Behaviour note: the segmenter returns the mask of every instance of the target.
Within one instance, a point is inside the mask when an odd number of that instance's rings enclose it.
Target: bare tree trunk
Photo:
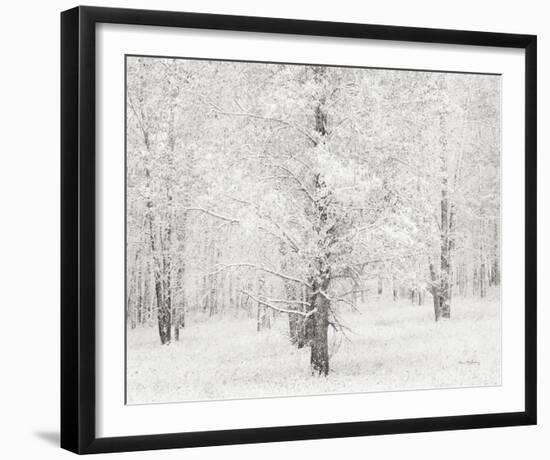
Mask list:
[[[271,320],[270,313],[263,303],[257,302],[257,333],[264,329],[271,329]],[[257,293],[259,300],[265,301],[266,290],[265,285],[265,279],[262,275],[258,280],[258,284]]]
[[[218,274],[209,274],[208,277],[208,308],[209,316],[212,316],[218,313],[218,298],[217,294]],[[214,238],[210,241],[209,254],[209,263],[210,267],[214,266],[216,262],[216,250],[215,246],[217,243]]]
[[[291,344],[295,345],[299,348],[303,348],[303,339],[302,335],[303,319],[302,315],[296,314],[288,314],[289,328],[289,336]],[[286,298],[293,301],[302,301],[301,289],[300,291],[294,282],[285,281],[284,286]],[[300,311],[304,311],[303,305],[297,303],[294,308]]]
[[[149,261],[147,261],[145,268],[145,273],[143,277],[143,291],[145,322],[149,323],[152,321],[153,312],[152,311],[152,307],[151,294],[150,283],[151,277]]]
[[[499,234],[498,221],[495,221],[494,226],[494,251],[493,258],[492,271],[493,285],[500,285],[500,265],[499,261],[500,257],[500,249]]]
[[[143,301],[142,280],[143,276],[142,275],[142,270],[140,266],[138,273],[137,286],[136,285],[137,291],[137,323],[141,325],[143,322]]]
[[[433,263],[430,263],[429,267],[431,279],[431,293],[433,298],[434,312],[435,322],[439,321],[440,317],[440,307],[439,284]]]
[[[233,310],[236,305],[234,297],[234,290],[233,275],[230,271],[227,275],[228,277],[228,288],[229,306],[230,310]]]
[[[311,334],[310,338],[311,356],[310,362],[311,362],[312,373],[315,374],[327,376],[329,371],[328,336],[330,301],[317,290],[314,284],[313,294],[310,299],[310,304],[316,311],[307,320]]]
[[[299,315],[294,314],[290,314],[288,315],[289,325],[289,336],[291,344],[296,345],[298,344],[298,333],[299,335],[298,326],[298,316],[301,316]]]
[[[482,298],[486,297],[486,290],[487,292],[486,283],[486,278],[487,280],[486,273],[486,267],[484,262],[482,262],[480,266],[480,297]]]
[[[155,276],[155,293],[157,304],[157,310],[158,328],[160,340],[162,345],[169,344],[170,342],[170,334],[171,312],[166,307],[163,296],[162,289],[162,284],[159,276]]]
[[[179,341],[179,335],[180,331],[179,322],[180,322],[179,313],[178,309],[176,309],[174,318],[174,339],[175,341]]]
[[[169,344],[170,342],[171,325],[171,313],[165,303],[161,275],[162,266],[157,253],[157,247],[155,243],[155,236],[153,226],[152,204],[149,200],[147,204],[148,211],[147,215],[149,227],[149,232],[151,252],[154,260],[153,266],[155,285],[155,293],[157,305],[157,314],[159,337],[162,345]],[[148,170],[145,171],[148,177]]]
[[[439,315],[436,315],[436,319],[443,318],[450,318],[450,286],[451,266],[450,262],[451,252],[449,236],[450,223],[449,210],[449,203],[447,187],[447,180],[445,175],[442,180],[441,200],[440,204],[441,212],[441,234],[440,239],[441,243],[440,254],[440,276],[439,299]]]
[[[174,308],[174,312],[172,318],[174,326],[174,340],[179,341],[180,335],[180,328],[184,328],[184,323],[185,297],[184,283],[183,282],[184,267],[179,267],[177,274],[177,285],[181,292],[181,300],[180,305]]]
[[[256,331],[259,332],[261,331],[261,316],[263,308],[263,305],[259,303],[257,303],[257,310],[256,327]]]
[[[466,264],[463,262],[460,267],[459,286],[459,292],[462,297],[466,296],[467,288],[467,273]]]
[[[296,344],[297,348],[301,349],[307,344],[306,333],[306,322],[302,316],[298,315],[291,315],[293,316],[297,316],[296,321]],[[305,286],[301,286],[299,294],[300,299],[303,303],[307,303],[308,299],[308,294],[307,290]],[[304,304],[302,304],[302,311],[307,310],[304,308]],[[309,310],[309,308],[306,309]]]

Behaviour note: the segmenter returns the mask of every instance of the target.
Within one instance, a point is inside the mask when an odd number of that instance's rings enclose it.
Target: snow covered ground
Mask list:
[[[497,299],[453,299],[451,321],[434,322],[432,305],[428,296],[425,306],[414,306],[404,300],[397,302],[386,300],[375,301],[361,307],[362,313],[342,313],[341,318],[351,330],[348,341],[332,336],[330,340],[331,352],[331,371],[328,377],[312,376],[309,367],[309,348],[298,350],[289,343],[287,316],[281,315],[270,330],[256,332],[255,319],[220,315],[212,319],[189,318],[187,327],[181,331],[180,341],[167,346],[160,346],[156,327],[139,327],[128,331],[127,362],[127,400],[129,404],[321,394],[328,393],[343,393],[450,387],[500,385],[501,381],[501,359],[500,304]]]

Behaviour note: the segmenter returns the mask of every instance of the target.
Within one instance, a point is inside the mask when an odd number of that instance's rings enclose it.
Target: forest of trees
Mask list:
[[[436,72],[127,57],[127,328],[155,325],[159,346],[178,341],[195,320],[226,315],[243,316],[260,334],[275,321],[287,322],[289,342],[299,348],[309,348],[312,373],[319,375],[330,374],[328,333],[347,334],[353,326],[342,321],[340,312],[360,310],[373,296],[386,296],[398,302],[406,298],[413,308],[431,308],[434,321],[452,320],[454,297],[485,297],[489,289],[500,284],[500,76]]]

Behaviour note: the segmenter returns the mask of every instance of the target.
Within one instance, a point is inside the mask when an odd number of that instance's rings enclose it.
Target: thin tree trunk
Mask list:
[[[440,307],[439,284],[433,263],[430,263],[429,267],[431,280],[431,291],[433,299],[434,312],[435,322],[439,321],[440,317]]]
[[[288,314],[289,328],[289,336],[291,344],[295,345],[300,348],[303,347],[303,341],[301,338],[302,316],[297,314]],[[298,289],[295,283],[288,281],[284,281],[284,286],[286,298],[290,300],[302,300],[301,295],[301,291],[297,294]],[[303,306],[299,304],[296,304],[296,309],[303,312]]]
[[[451,254],[449,236],[450,221],[449,214],[449,202],[447,188],[447,180],[445,175],[442,180],[441,200],[440,204],[441,210],[441,230],[440,275],[439,300],[439,315],[435,318],[450,318],[450,281],[451,269],[450,260]]]
[[[169,344],[170,340],[170,313],[167,309],[163,299],[162,290],[162,284],[159,276],[155,276],[155,293],[157,304],[157,312],[158,328],[160,340],[162,345]]]
[[[500,262],[499,264],[500,256],[500,251],[499,232],[498,223],[499,222],[495,221],[494,226],[494,251],[493,258],[494,256],[492,269],[493,285],[500,285]]]

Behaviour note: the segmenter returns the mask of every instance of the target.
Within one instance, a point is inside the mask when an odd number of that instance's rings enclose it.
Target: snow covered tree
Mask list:
[[[339,312],[360,309],[373,291],[380,296],[388,291],[397,301],[403,292],[419,305],[431,294],[436,320],[450,317],[453,292],[486,295],[488,284],[499,284],[499,118],[498,81],[488,75],[473,79],[457,74],[312,66],[128,57],[127,127],[128,318],[131,328],[155,316],[162,345],[179,336],[180,326],[190,327],[189,314],[209,320],[228,314],[248,316],[260,333],[269,329],[279,316],[285,316],[290,342],[299,348],[309,347],[312,373],[327,376],[330,372],[330,336],[347,332]]]

